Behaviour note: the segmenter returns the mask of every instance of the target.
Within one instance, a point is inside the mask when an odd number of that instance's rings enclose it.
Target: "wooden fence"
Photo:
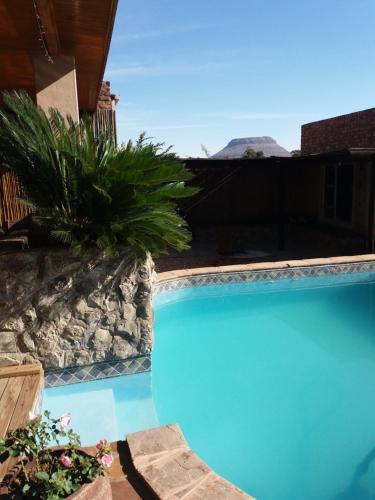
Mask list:
[[[0,167],[0,226],[3,231],[7,231],[10,227],[23,218],[27,216],[30,212],[28,208],[18,201],[18,198],[21,194],[21,189],[17,179],[10,169],[5,167]]]
[[[115,146],[117,146],[117,140],[116,117],[115,110],[97,109],[93,116],[93,120],[95,132],[96,133],[107,131],[110,133],[113,139]]]

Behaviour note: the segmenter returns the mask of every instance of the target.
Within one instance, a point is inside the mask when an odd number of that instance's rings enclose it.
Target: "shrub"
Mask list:
[[[94,481],[96,477],[104,474],[106,467],[110,466],[113,460],[110,447],[106,441],[101,441],[96,447],[97,452],[95,456],[88,455],[79,450],[80,442],[79,436],[71,430],[67,430],[70,420],[70,414],[64,414],[58,419],[51,418],[50,413],[46,410],[43,417],[30,414],[29,419],[24,427],[8,432],[4,439],[0,439],[0,462],[7,460],[9,456],[19,458],[21,470],[14,480],[10,480],[8,486],[11,495],[20,495],[27,498],[34,498],[42,500],[57,500],[66,497],[79,489],[82,485]],[[53,443],[61,445],[61,439],[68,442],[60,450],[48,448]]]
[[[131,142],[117,149],[107,133],[95,135],[91,118],[87,116],[75,123],[69,117],[66,121],[56,109],[50,109],[48,116],[23,92],[2,94],[7,110],[0,110],[0,160],[13,170],[23,185],[25,203],[31,207],[34,219],[47,226],[51,236],[62,243],[71,245],[78,253],[95,246],[109,254],[116,254],[120,245],[130,247],[136,255],[142,256],[148,251],[155,255],[166,252],[169,247],[179,250],[187,249],[190,237],[186,223],[177,211],[177,200],[196,194],[197,189],[184,185],[193,176],[170,149],[159,143],[153,144],[142,134],[135,145]]]
[[[244,159],[257,159],[264,158],[264,155],[263,151],[255,151],[255,150],[251,148],[247,148],[242,157]]]

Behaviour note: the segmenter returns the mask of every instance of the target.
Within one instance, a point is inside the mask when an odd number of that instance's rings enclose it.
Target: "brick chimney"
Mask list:
[[[116,105],[120,98],[114,94],[111,94],[110,85],[110,81],[103,81],[101,85],[98,102],[97,105],[97,109],[106,110],[115,110]]]

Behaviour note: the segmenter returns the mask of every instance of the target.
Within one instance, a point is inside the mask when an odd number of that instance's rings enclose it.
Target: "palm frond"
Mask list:
[[[196,194],[197,189],[185,185],[193,176],[170,149],[161,143],[154,143],[143,133],[135,144],[130,142],[117,150],[107,133],[95,134],[91,117],[85,116],[77,123],[70,119],[65,119],[56,109],[50,109],[47,114],[34,104],[25,92],[2,94],[7,109],[0,109],[0,159],[11,167],[22,183],[24,190],[23,200],[32,208],[34,218],[49,228],[52,237],[62,243],[71,245],[75,252],[81,252],[93,245],[110,255],[116,254],[118,246],[129,245],[138,256],[148,251],[154,254],[165,252],[171,247],[179,250],[187,248],[190,237],[185,222],[177,212],[176,200]]]

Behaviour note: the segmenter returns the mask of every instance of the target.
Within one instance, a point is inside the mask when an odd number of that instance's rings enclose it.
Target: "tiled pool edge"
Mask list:
[[[58,387],[58,386],[74,384],[84,382],[125,375],[131,375],[150,371],[151,367],[151,355],[144,355],[123,359],[96,363],[89,365],[47,371],[45,374],[45,388]]]
[[[176,271],[160,273],[153,289],[153,294],[157,295],[168,291],[212,284],[222,284],[267,281],[275,281],[285,279],[298,280],[302,278],[317,276],[340,275],[355,273],[375,272],[375,254],[370,255],[289,261],[272,262],[208,268],[187,269]],[[45,388],[48,388],[107,378],[146,372],[151,370],[151,354],[117,360],[109,361],[83,366],[46,371],[45,376]]]
[[[240,283],[266,281],[274,281],[283,279],[296,280],[312,277],[358,273],[375,272],[375,254],[360,256],[330,258],[266,263],[248,264],[215,268],[202,268],[161,273],[158,277],[158,281],[154,286],[153,294],[157,295],[164,292],[191,287],[218,284]]]

